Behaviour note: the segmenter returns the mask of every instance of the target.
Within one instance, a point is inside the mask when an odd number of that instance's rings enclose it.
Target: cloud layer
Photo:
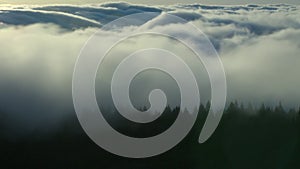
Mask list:
[[[281,101],[289,107],[299,107],[300,93],[300,80],[298,76],[300,59],[300,12],[298,6],[279,4],[281,5],[212,6],[198,4],[163,6],[145,6],[122,3],[108,3],[99,5],[81,6],[67,5],[37,6],[0,6],[0,88],[0,108],[5,112],[9,113],[10,122],[19,125],[9,128],[21,129],[30,131],[45,125],[55,126],[63,116],[67,115],[72,110],[71,85],[72,73],[77,56],[81,48],[90,35],[107,23],[123,16],[143,12],[157,12],[162,14],[149,19],[148,25],[141,25],[148,29],[156,29],[165,30],[175,33],[181,23],[164,22],[162,13],[169,13],[185,19],[200,28],[208,37],[218,51],[225,67],[228,85],[228,101],[237,99],[245,102],[275,104]],[[162,46],[170,46],[168,40],[158,40],[154,39],[150,42]],[[126,53],[130,47],[129,43],[119,47],[120,51]],[[186,53],[185,49],[174,47],[169,50],[175,50],[180,53]],[[193,41],[193,35],[187,31],[183,36]],[[113,32],[109,30],[103,30],[106,35],[113,36]],[[124,34],[130,28],[124,28]],[[151,82],[147,82],[147,86],[151,86]]]

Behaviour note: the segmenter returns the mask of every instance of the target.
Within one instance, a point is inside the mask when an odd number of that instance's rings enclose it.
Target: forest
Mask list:
[[[121,157],[107,152],[96,145],[85,133],[82,129],[77,119],[75,112],[68,116],[55,132],[43,133],[39,132],[33,133],[28,136],[16,139],[7,137],[7,131],[3,122],[6,120],[5,112],[0,112],[0,147],[1,149],[0,156],[3,168],[22,168],[26,169],[43,168],[79,168],[94,169],[98,168],[105,169],[133,169],[137,168],[150,169],[164,168],[177,169],[278,169],[300,169],[300,110],[292,109],[284,109],[281,103],[273,107],[262,105],[256,108],[250,104],[246,106],[237,102],[229,103],[225,111],[220,124],[215,132],[209,140],[202,144],[198,144],[198,138],[202,127],[207,115],[210,105],[209,103],[200,106],[197,120],[191,131],[184,140],[172,149],[160,155],[153,157],[141,159],[133,159]],[[166,130],[174,121],[180,109],[167,107],[162,115],[156,121],[146,124],[130,123],[124,119],[117,119],[108,120],[116,130],[129,136],[138,137],[146,137],[153,136]]]

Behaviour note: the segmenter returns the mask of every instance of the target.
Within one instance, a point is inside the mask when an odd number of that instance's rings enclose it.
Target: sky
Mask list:
[[[156,4],[164,5],[168,4],[185,3],[187,4],[192,3],[212,4],[227,5],[232,4],[230,5],[237,4],[270,4],[281,3],[296,4],[300,4],[300,0],[250,0],[252,1],[246,0],[175,0],[160,0],[162,1],[157,0],[153,1],[145,0],[126,0],[126,2],[133,3],[141,4],[158,5]],[[48,1],[42,0],[0,0],[0,3],[9,4],[52,4],[50,3],[57,4],[77,4],[96,3],[111,2],[113,1],[99,0],[64,0],[66,1],[60,0],[46,0]],[[119,0],[118,0],[114,2],[119,2]]]

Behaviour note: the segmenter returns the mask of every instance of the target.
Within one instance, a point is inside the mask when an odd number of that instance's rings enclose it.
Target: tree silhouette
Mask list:
[[[200,132],[206,119],[210,106],[208,101],[206,105],[200,104],[199,108],[199,112],[196,123],[188,135],[179,144],[169,151],[158,156],[144,159],[130,159],[121,157],[111,154],[100,148],[90,140],[81,128],[74,111],[72,115],[67,117],[63,125],[53,134],[40,135],[40,133],[33,133],[25,139],[13,139],[5,138],[1,132],[1,140],[0,145],[1,151],[0,156],[3,168],[100,168],[117,169],[121,168],[125,169],[138,168],[154,169],[161,168],[180,169],[184,168],[195,169],[203,168],[208,169],[235,169],[254,168],[259,169],[274,168],[293,169],[300,168],[300,107],[298,110],[292,109],[285,111],[281,102],[273,108],[262,103],[259,108],[255,108],[250,104],[245,108],[243,104],[236,101],[229,104],[224,114],[220,124],[213,135],[207,142],[200,144],[197,141]],[[122,130],[123,133],[141,137],[146,137],[158,134],[168,129],[173,123],[178,115],[180,108],[167,106],[161,117],[154,122],[149,124],[132,124],[109,115],[105,118],[116,118],[114,121],[107,120],[114,123],[118,123],[118,130]],[[3,112],[0,113],[0,124],[2,131],[5,129],[3,125],[6,119]],[[107,111],[107,114],[117,114],[116,110],[112,109],[113,113]],[[32,137],[36,135],[40,137]]]

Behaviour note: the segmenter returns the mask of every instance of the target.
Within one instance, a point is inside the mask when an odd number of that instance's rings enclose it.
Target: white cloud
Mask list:
[[[5,112],[10,119],[5,123],[10,123],[15,132],[23,132],[37,129],[48,130],[46,126],[58,127],[58,122],[72,111],[71,88],[71,82],[73,67],[80,49],[86,40],[94,31],[88,29],[62,33],[60,28],[54,25],[48,25],[36,24],[31,26],[21,27],[9,27],[4,29],[0,29],[0,77],[1,81],[0,86],[0,109]]]
[[[71,87],[71,80],[75,61],[79,51],[86,40],[98,27],[119,17],[134,13],[145,12],[158,12],[162,11],[182,17],[196,25],[209,37],[220,54],[226,71],[228,82],[228,96],[230,101],[236,99],[258,103],[265,102],[272,104],[280,101],[290,106],[298,106],[300,98],[299,86],[300,81],[298,77],[300,58],[300,14],[298,6],[284,5],[217,6],[192,5],[160,6],[140,6],[120,3],[100,5],[84,6],[0,6],[0,33],[0,92],[1,108],[14,115],[12,120],[20,126],[31,130],[48,123],[54,127],[58,119],[67,114],[66,111],[72,110]],[[164,47],[182,54],[189,54],[186,50],[176,45],[170,47],[170,41],[163,39],[158,40],[154,38],[145,43],[140,43],[139,48],[148,43]],[[159,29],[174,33],[181,24],[158,24],[161,19],[155,18],[144,29]],[[137,46],[127,44],[119,47],[120,51],[125,53]],[[183,36],[192,40],[196,38],[187,31]],[[110,36],[114,35],[107,29],[105,34]],[[205,76],[200,73],[199,77]],[[124,29],[124,33],[129,30]],[[151,86],[150,82],[146,85]]]

